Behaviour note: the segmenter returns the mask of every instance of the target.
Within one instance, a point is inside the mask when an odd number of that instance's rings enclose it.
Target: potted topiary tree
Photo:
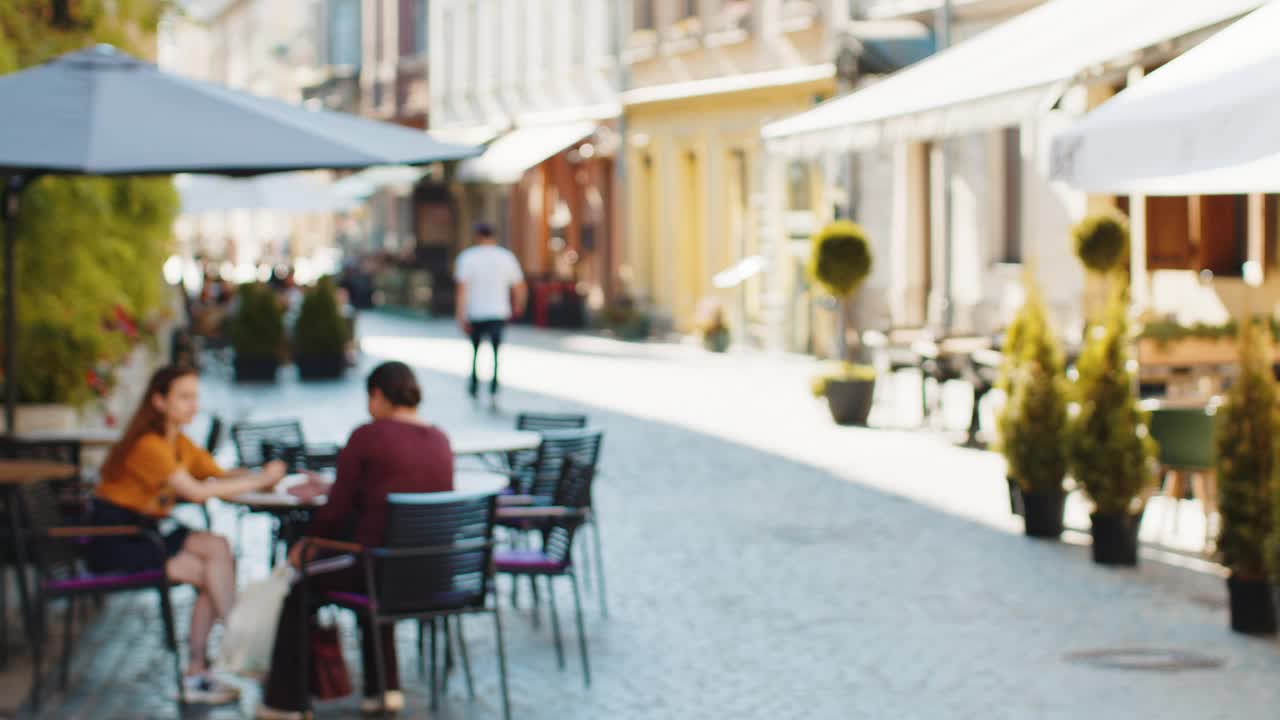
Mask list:
[[[1007,461],[1009,477],[1016,483],[1025,521],[1025,532],[1029,537],[1056,538],[1061,536],[1066,495],[1063,484],[1067,468],[1067,390],[1061,349],[1051,329],[1037,289],[1028,277],[1026,301],[1015,324],[1017,336],[1013,344],[1021,357],[1003,379],[1010,395],[998,418],[1000,448]]]
[[[305,293],[298,316],[294,324],[292,341],[294,361],[302,380],[336,379],[342,377],[346,368],[347,327],[338,305],[336,290],[331,279],[323,278]]]
[[[234,372],[236,381],[275,381],[284,343],[284,332],[282,311],[273,291],[265,285],[255,283],[240,286],[238,293],[239,306],[229,326],[234,353]]]
[[[1227,580],[1230,603],[1231,628],[1237,632],[1253,634],[1275,634],[1277,627],[1270,586],[1267,581],[1267,543],[1273,528],[1273,489],[1277,480],[1277,433],[1280,429],[1276,406],[1277,394],[1269,349],[1259,336],[1259,330],[1250,322],[1244,322],[1239,331],[1239,376],[1233,383],[1224,406],[1218,410],[1215,425],[1215,468],[1219,485],[1221,522],[1218,546],[1219,558],[1231,573]]]
[[[866,425],[872,405],[876,375],[873,367],[849,363],[845,324],[849,302],[869,274],[872,264],[870,245],[863,229],[855,223],[845,220],[838,220],[827,225],[813,237],[808,269],[811,280],[837,300],[836,365],[814,380],[813,389],[815,395],[825,397],[834,420],[841,425]]]
[[[1093,214],[1085,218],[1072,229],[1077,257],[1087,269],[1100,275],[1106,275],[1122,266],[1128,253],[1129,241],[1129,230],[1127,221],[1117,210]]]
[[[1007,406],[1013,391],[1013,378],[1023,361],[1023,340],[1028,334],[1030,324],[1045,320],[1043,313],[1033,312],[1037,308],[1042,308],[1032,274],[1028,269],[1024,274],[1023,282],[1025,293],[1025,303],[1006,328],[1001,346],[1002,363],[996,379],[995,388],[1002,403]],[[1013,514],[1023,515],[1021,492],[1017,481],[1008,473],[1006,479],[1009,493],[1010,509]],[[1037,294],[1037,303],[1033,305],[1030,301],[1033,292]],[[998,413],[1004,411],[1002,405]],[[1001,430],[997,426],[997,434]]]
[[[1092,515],[1093,557],[1098,564],[1135,565],[1137,561],[1137,534],[1145,500],[1155,478],[1155,444],[1147,432],[1147,417],[1138,407],[1132,374],[1129,367],[1127,308],[1127,291],[1118,286],[1112,294],[1103,325],[1091,327],[1086,333],[1086,342],[1077,366],[1078,376],[1073,389],[1075,406],[1069,425],[1069,467],[1075,480],[1082,485],[1096,507]]]

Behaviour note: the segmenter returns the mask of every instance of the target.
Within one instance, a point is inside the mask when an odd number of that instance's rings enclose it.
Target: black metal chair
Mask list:
[[[340,447],[329,444],[318,445],[306,443],[300,420],[295,419],[282,419],[270,421],[234,423],[229,430],[236,451],[238,464],[243,467],[257,468],[273,460],[283,460],[291,473],[304,470],[321,471],[335,468]],[[297,529],[306,523],[308,516],[305,511],[284,510],[273,514],[275,525],[273,529],[270,556],[271,566],[275,564],[278,547],[283,540],[286,544],[296,540]],[[246,512],[242,510],[237,516],[236,536],[238,545],[243,517]]]
[[[47,636],[48,606],[55,601],[66,600],[65,623],[59,673],[59,690],[65,690],[68,683],[76,603],[79,598],[126,592],[157,591],[167,646],[172,653],[180,706],[186,703],[172,606],[169,595],[170,585],[163,568],[127,574],[95,574],[86,569],[82,558],[95,537],[134,536],[155,544],[160,557],[164,557],[164,541],[153,531],[139,526],[101,526],[65,525],[55,488],[50,483],[33,483],[24,487],[19,498],[30,541],[31,554],[37,573],[35,600],[32,606],[32,669],[31,705],[37,711],[42,698],[44,643]]]
[[[585,685],[590,686],[590,670],[581,601],[572,556],[575,533],[588,519],[591,502],[591,488],[595,473],[593,466],[576,463],[571,457],[563,463],[561,480],[557,488],[554,506],[502,507],[499,511],[499,521],[525,520],[538,523],[542,538],[541,547],[535,550],[523,549],[500,550],[495,553],[494,562],[496,572],[513,576],[513,583],[523,576],[534,582],[540,577],[545,578],[549,609],[558,664],[563,671],[565,663],[552,580],[559,577],[569,578],[573,589],[575,612]]]
[[[589,467],[596,472],[603,439],[603,431],[586,428],[574,430],[550,430],[542,432],[543,441],[534,454],[533,463],[512,469],[512,485],[517,497],[504,499],[504,504],[546,505],[553,502],[566,460],[571,460],[576,465]],[[602,615],[607,617],[608,613],[602,544],[598,513],[593,504],[589,504],[586,513],[586,521],[592,529],[592,553]],[[511,517],[499,520],[500,526],[513,531],[530,531],[540,529],[535,521]],[[533,595],[536,606],[537,598],[536,584],[533,584]],[[515,589],[513,585],[513,605],[516,601]]]
[[[32,460],[53,462],[72,465],[77,469],[75,476],[64,480],[48,481],[54,490],[65,521],[76,524],[87,516],[92,489],[83,477],[82,446],[78,440],[53,440],[29,441],[5,439],[0,439],[0,457],[13,460]]]
[[[562,430],[579,430],[587,427],[588,417],[583,414],[541,413],[524,412],[518,415],[516,421],[516,430],[521,431],[542,432]],[[536,462],[537,449],[507,452],[507,467],[514,471],[532,466]]]
[[[431,693],[433,710],[438,702],[434,623],[473,614],[492,614],[494,621],[504,717],[510,719],[505,652],[499,607],[496,599],[489,603],[493,588],[495,497],[490,495],[462,495],[455,493],[423,493],[388,495],[387,534],[382,548],[370,548],[305,538],[304,561],[309,562],[317,550],[326,548],[359,554],[365,574],[364,592],[328,592],[312,599],[308,578],[302,579],[304,598],[320,605],[336,605],[365,615],[369,620],[368,631],[373,633],[374,659],[381,687],[387,687],[379,628],[406,620],[432,623]],[[475,697],[460,619],[457,623],[464,670]],[[298,666],[307,677],[305,653]]]

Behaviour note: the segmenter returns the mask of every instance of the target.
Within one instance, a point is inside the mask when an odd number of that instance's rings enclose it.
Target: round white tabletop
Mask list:
[[[540,445],[542,437],[539,433],[531,431],[476,429],[443,429],[448,436],[455,456],[492,454],[535,449]]]
[[[326,498],[320,497],[306,502],[287,492],[287,488],[303,480],[305,476],[301,475],[287,476],[275,491],[245,493],[229,500],[249,507],[267,510],[284,510],[290,508],[308,508],[319,507],[325,503]],[[460,469],[455,471],[454,482],[454,493],[463,494],[497,494],[510,483],[506,475],[483,470]]]

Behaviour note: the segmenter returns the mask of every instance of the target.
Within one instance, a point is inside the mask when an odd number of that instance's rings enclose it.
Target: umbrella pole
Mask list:
[[[4,255],[4,384],[5,388],[4,411],[6,434],[11,437],[16,434],[17,384],[16,379],[16,247],[16,230],[14,226],[19,195],[25,184],[25,178],[21,176],[12,176],[5,179],[0,205],[0,231],[3,235]]]

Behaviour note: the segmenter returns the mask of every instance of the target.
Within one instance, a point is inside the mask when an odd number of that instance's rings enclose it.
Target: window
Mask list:
[[[1192,250],[1189,217],[1189,197],[1147,197],[1146,201],[1147,231],[1147,265],[1149,270],[1166,269],[1189,269],[1192,261]]]
[[[399,0],[400,18],[398,30],[399,34],[400,56],[405,57],[424,56],[427,50],[428,40],[428,0]]]
[[[362,29],[360,0],[330,0],[329,9],[328,45],[329,53],[328,61],[330,65],[357,66],[361,65],[361,35]]]
[[[1264,248],[1265,266],[1274,267],[1280,265],[1280,226],[1280,195],[1272,194],[1266,196],[1264,200]]]
[[[698,5],[698,0],[682,0],[681,4],[682,8],[681,18],[691,18],[699,16]]]
[[[656,28],[655,7],[655,0],[633,0],[633,30],[652,30]]]
[[[1023,240],[1022,225],[1023,196],[1022,187],[1023,176],[1020,128],[1005,128],[1001,134],[1003,145],[1004,167],[1004,195],[1005,199],[1004,226],[1002,261],[1006,263],[1020,263],[1022,259]]]
[[[812,194],[812,181],[810,165],[804,161],[794,161],[789,164],[787,172],[787,209],[792,210],[806,211],[813,209]]]
[[[1193,232],[1199,246],[1200,268],[1210,270],[1215,276],[1228,277],[1241,277],[1243,264],[1248,256],[1248,198],[1244,195],[1215,195],[1196,198],[1191,207]]]

